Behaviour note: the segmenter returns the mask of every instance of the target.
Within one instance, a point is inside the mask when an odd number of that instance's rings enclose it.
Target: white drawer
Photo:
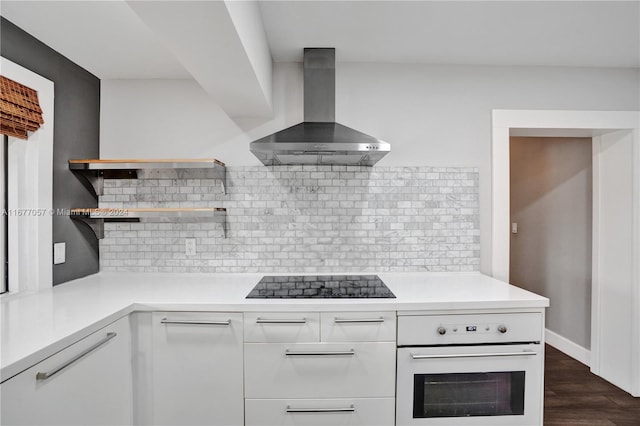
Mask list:
[[[260,343],[273,342],[271,343],[286,342],[318,342],[320,339],[320,315],[316,312],[260,312],[258,313],[250,312],[244,314],[244,342]]]
[[[303,398],[384,397],[393,397],[395,393],[395,368],[396,346],[392,341],[378,343],[319,343],[297,344],[259,344],[249,343],[245,344],[245,398]]]
[[[328,342],[369,341],[372,342],[381,341],[396,342],[396,314],[394,310],[390,312],[325,312],[320,314],[321,328],[321,341]]]
[[[359,425],[366,426],[392,426],[394,422],[394,398],[375,398],[355,399],[324,399],[320,400],[308,399],[248,399],[245,403],[245,425],[250,426],[340,426],[346,425],[353,426]]]
[[[434,315],[402,316],[398,317],[398,345],[402,346],[407,345],[470,344],[475,343],[505,343],[542,341],[542,316],[538,313],[505,313],[501,314],[491,313],[492,314],[446,315]]]

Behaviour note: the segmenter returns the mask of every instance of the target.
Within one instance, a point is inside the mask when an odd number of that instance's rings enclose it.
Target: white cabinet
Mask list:
[[[131,332],[127,316],[79,341],[39,363],[4,382],[0,386],[2,411],[0,424],[5,425],[125,425],[132,423]]]
[[[77,342],[1,384],[0,391],[2,406],[0,424],[5,425],[244,425],[393,425],[395,412],[396,312],[274,312],[252,313],[196,312],[142,312],[123,318]]]
[[[245,344],[245,394],[246,398],[323,397],[393,397],[395,390],[395,366],[396,346],[394,342],[344,342],[346,343]]]
[[[244,421],[243,388],[243,357],[242,338],[243,318],[241,313],[174,312],[154,312],[152,318],[152,421],[156,425],[242,425]]]
[[[246,426],[386,426],[394,424],[394,398],[345,398],[343,399],[249,399],[246,403],[247,416],[246,421]]]
[[[259,312],[257,313],[244,313],[244,341],[255,343],[261,342],[261,343],[320,341],[320,314],[316,312]]]
[[[393,425],[395,413],[396,312],[335,312],[319,313],[307,312],[303,313],[283,313],[245,314],[245,418],[248,425]],[[262,318],[272,322],[261,323]]]
[[[347,342],[351,341],[364,342],[396,342],[396,311],[386,312],[325,312],[321,313],[321,335],[322,341],[331,342]]]

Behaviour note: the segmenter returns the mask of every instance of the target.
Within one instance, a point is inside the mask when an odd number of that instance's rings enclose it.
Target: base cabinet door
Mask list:
[[[0,424],[4,426],[17,425],[126,425],[132,424],[131,332],[127,316],[79,341],[30,368],[0,384],[1,406]]]
[[[154,425],[222,425],[227,426],[242,425],[244,420],[243,393],[243,358],[242,335],[243,321],[241,313],[169,312],[154,312],[152,320],[153,346],[152,359],[152,416]]]
[[[394,342],[347,342],[345,343],[245,343],[245,397],[250,398],[285,398],[289,397],[306,398],[336,398],[393,397],[395,393],[395,369],[396,347]]]
[[[395,402],[394,398],[356,398],[352,399],[246,399],[246,426],[354,426],[358,425],[367,426],[392,426],[394,422],[394,416]]]

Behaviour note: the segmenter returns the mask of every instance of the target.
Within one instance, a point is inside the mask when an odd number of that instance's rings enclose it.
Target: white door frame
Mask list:
[[[563,136],[562,132],[567,132],[566,136],[575,136],[579,132],[585,135],[596,136],[616,130],[630,130],[633,136],[633,223],[630,230],[633,240],[633,259],[640,259],[640,111],[573,111],[551,110],[492,110],[492,276],[505,281],[509,281],[510,235],[510,180],[509,139],[513,129],[521,134]],[[632,325],[631,347],[633,354],[640,354],[640,261],[633,264],[632,279],[632,318],[628,319]],[[597,351],[598,338],[599,306],[595,298],[592,316],[592,344],[592,365],[598,366]],[[640,360],[634,360],[632,367],[632,388],[630,392],[635,396],[640,396]],[[592,294],[597,297],[599,290],[599,282],[594,275],[592,283]],[[594,264],[597,265],[598,248],[594,246]],[[597,229],[593,228],[596,236]]]

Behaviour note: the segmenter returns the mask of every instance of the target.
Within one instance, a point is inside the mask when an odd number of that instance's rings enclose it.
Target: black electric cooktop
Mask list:
[[[280,298],[395,298],[395,296],[377,275],[315,275],[311,276],[264,276],[246,297],[263,299]]]

